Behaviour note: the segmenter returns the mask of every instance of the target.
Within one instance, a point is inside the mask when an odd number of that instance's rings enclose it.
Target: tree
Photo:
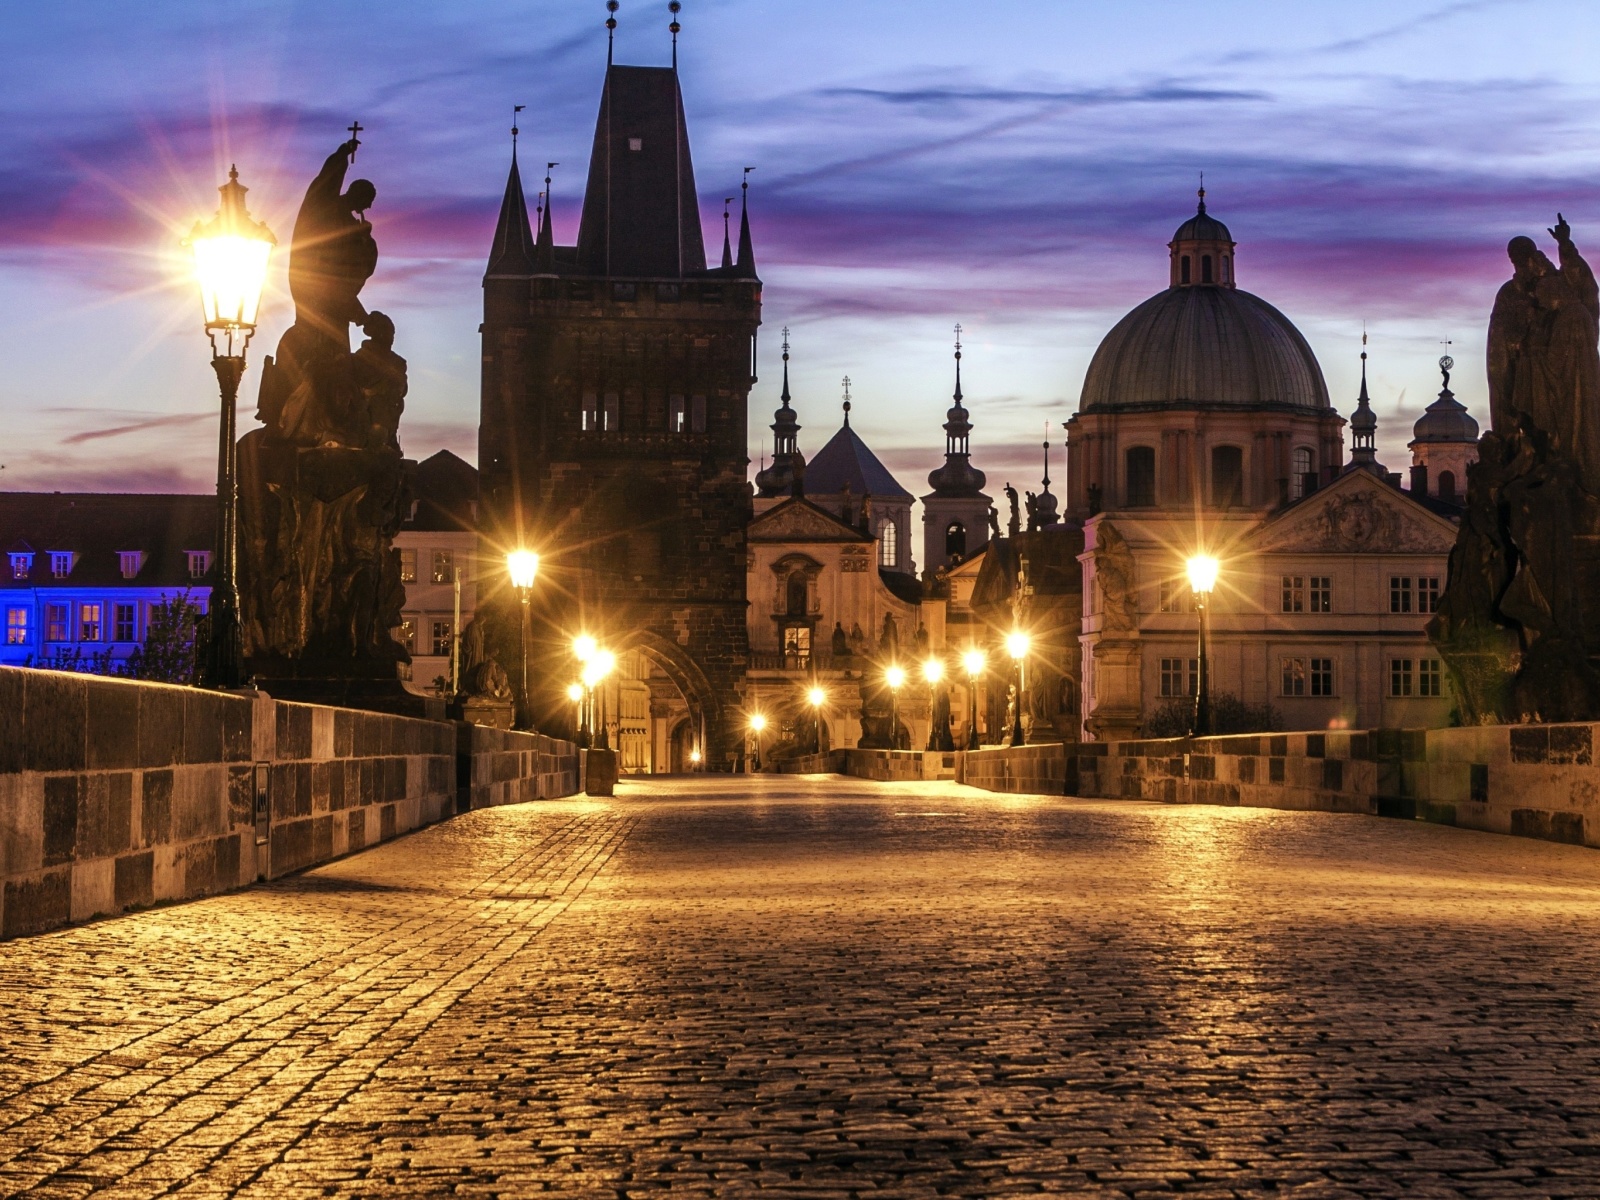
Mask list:
[[[192,685],[197,681],[198,660],[197,647],[197,630],[203,615],[197,603],[185,591],[152,605],[144,641],[126,660],[122,673],[132,678],[161,682]]]
[[[1213,693],[1210,698],[1211,734],[1220,735],[1271,732],[1277,728],[1275,714],[1269,704],[1249,704],[1230,693]],[[1194,718],[1194,700],[1174,698],[1163,702],[1144,724],[1144,736],[1151,738],[1183,737],[1189,733]]]

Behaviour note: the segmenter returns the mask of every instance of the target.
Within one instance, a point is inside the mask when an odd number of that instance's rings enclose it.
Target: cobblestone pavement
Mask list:
[[[0,1193],[109,1194],[723,1196],[995,1196],[1044,1192],[1091,1196],[1600,1196],[1600,855],[1591,850],[1371,818],[994,796],[954,786],[763,778],[626,783],[615,800],[550,802],[478,812],[271,886],[0,944]]]

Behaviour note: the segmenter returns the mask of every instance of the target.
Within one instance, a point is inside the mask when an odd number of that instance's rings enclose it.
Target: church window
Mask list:
[[[808,586],[806,576],[796,571],[788,577],[786,588],[786,613],[793,616],[805,616],[808,611]]]
[[[1201,282],[1206,284],[1213,283],[1213,274],[1212,257],[1209,255],[1203,255],[1201,259]]]
[[[1191,281],[1191,270],[1190,259],[1188,255],[1183,255],[1180,259],[1180,282],[1188,285]]]
[[[965,557],[967,549],[967,536],[964,524],[959,521],[952,521],[947,527],[945,533],[945,556],[952,560],[961,559]]]
[[[668,428],[670,433],[679,434],[687,432],[687,417],[685,405],[685,397],[680,394],[675,394],[669,397],[669,419]]]
[[[1418,601],[1418,611],[1422,613],[1434,613],[1438,611],[1441,592],[1439,577],[1421,577],[1417,579]]]
[[[84,602],[79,607],[79,640],[85,642],[97,642],[101,640],[102,632],[102,605],[94,602]]]
[[[25,580],[31,571],[32,554],[26,553],[12,553],[9,558],[13,580]]]
[[[416,653],[417,618],[413,617],[403,617],[397,631],[397,639],[408,653]]]
[[[1281,611],[1285,613],[1299,613],[1305,610],[1305,596],[1304,577],[1285,575],[1281,577]]]
[[[1313,451],[1307,447],[1298,447],[1293,452],[1292,456],[1290,486],[1290,499],[1295,500],[1301,499],[1315,490]]]
[[[137,605],[133,603],[116,603],[114,607],[114,640],[118,642],[132,642],[136,640],[137,628]]]
[[[616,432],[620,427],[620,399],[618,393],[606,393],[604,397],[601,429],[605,432]]]
[[[1425,697],[1438,697],[1442,695],[1442,673],[1440,659],[1421,659],[1418,664],[1418,695]]]
[[[1443,471],[1438,475],[1437,488],[1438,499],[1453,502],[1456,497],[1456,484],[1454,472]]]
[[[1222,274],[1224,283],[1228,283],[1232,282],[1231,267],[1231,256],[1225,255],[1221,258],[1222,265]]]
[[[417,550],[413,548],[399,550],[401,583],[415,583],[417,579]]]
[[[46,608],[46,639],[52,642],[66,642],[69,638],[69,607],[65,604],[48,604]]]
[[[581,408],[581,431],[586,432],[593,432],[599,430],[599,417],[598,398],[595,392],[587,392],[582,395]]]
[[[431,652],[433,656],[448,657],[451,653],[454,633],[452,621],[448,620],[432,620],[431,625]]]
[[[1158,612],[1196,612],[1194,594],[1186,580],[1170,578],[1158,582]]]
[[[879,550],[879,567],[892,568],[898,564],[897,527],[892,520],[885,520],[878,526]]]
[[[1297,657],[1281,658],[1281,695],[1288,697],[1297,697],[1306,695],[1306,659]]]
[[[29,621],[29,610],[25,607],[10,607],[7,611],[6,642],[9,645],[24,645],[28,643]]]
[[[1334,660],[1330,658],[1311,658],[1309,671],[1310,693],[1313,697],[1331,697],[1336,695],[1334,684]]]
[[[811,649],[811,628],[803,625],[789,625],[784,630],[784,647],[783,652],[786,660],[795,660],[793,664],[786,663],[786,665],[797,665],[809,660]]]
[[[1392,659],[1390,663],[1390,683],[1389,696],[1394,697],[1408,697],[1412,695],[1413,687],[1413,659]]]
[[[1216,507],[1232,507],[1243,505],[1242,450],[1235,446],[1217,446],[1212,449],[1211,464],[1212,504]]]
[[[1412,579],[1408,577],[1390,577],[1390,613],[1409,613],[1413,612],[1412,595]]]
[[[1127,449],[1125,456],[1125,504],[1130,507],[1147,507],[1155,504],[1155,452],[1151,447],[1138,446]]]
[[[1198,658],[1161,658],[1160,663],[1160,696],[1169,698],[1176,697],[1193,697],[1197,691]]]
[[[1315,613],[1331,613],[1332,578],[1324,576],[1311,576],[1309,580],[1309,611]]]
[[[702,394],[691,397],[691,431],[695,433],[704,433],[706,429],[706,398]]]

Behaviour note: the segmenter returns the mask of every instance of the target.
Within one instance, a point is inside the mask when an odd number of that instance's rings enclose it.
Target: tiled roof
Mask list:
[[[411,517],[403,523],[403,530],[418,532],[472,531],[477,528],[477,504],[479,496],[479,475],[476,468],[448,450],[441,450],[416,466],[411,479],[411,488],[414,505]]]
[[[842,492],[847,484],[857,498],[868,492],[876,498],[898,498],[910,501],[914,498],[898,482],[849,425],[844,425],[807,465],[805,473],[805,488],[808,494],[821,495]]]
[[[14,579],[9,560],[0,559],[0,588],[60,585],[83,586],[188,586],[196,583],[209,584],[209,575],[198,581],[189,575],[187,551],[213,549],[217,506],[213,495],[0,492],[0,545],[15,549],[30,548],[34,556],[28,579]],[[51,572],[50,553],[72,551],[76,557],[69,577],[58,580]],[[125,551],[142,551],[146,557],[136,577],[123,578],[119,554]]]

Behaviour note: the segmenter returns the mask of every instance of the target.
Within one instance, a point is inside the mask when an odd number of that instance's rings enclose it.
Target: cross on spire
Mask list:
[[[851,381],[849,375],[843,376],[843,398],[844,426],[849,427],[849,416],[852,406],[850,394]]]

